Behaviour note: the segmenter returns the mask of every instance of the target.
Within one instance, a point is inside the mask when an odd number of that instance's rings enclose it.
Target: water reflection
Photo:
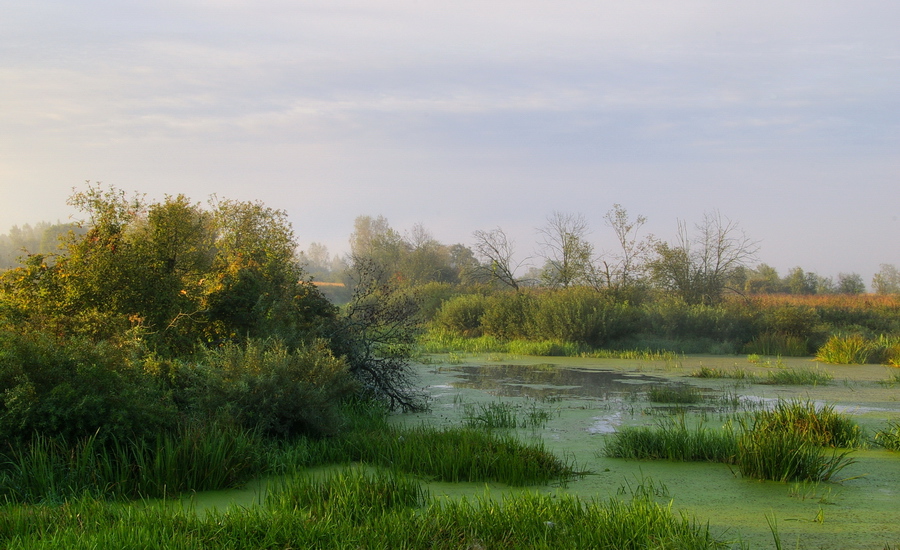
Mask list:
[[[565,367],[549,364],[536,365],[461,365],[445,369],[453,374],[457,380],[450,383],[457,388],[478,389],[502,396],[544,399],[556,396],[563,397],[608,398],[611,394],[630,393],[636,390],[635,386],[648,383],[665,383],[666,379],[637,373],[625,373],[616,371]]]

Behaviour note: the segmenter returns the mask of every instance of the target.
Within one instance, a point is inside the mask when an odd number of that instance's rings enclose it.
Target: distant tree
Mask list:
[[[865,292],[866,290],[865,284],[861,276],[857,273],[839,273],[836,288],[836,292],[842,294],[860,294]]]
[[[604,215],[606,225],[613,229],[619,246],[618,250],[602,261],[599,267],[601,283],[616,295],[633,297],[633,291],[644,284],[644,273],[652,248],[653,241],[652,236],[645,239],[639,239],[639,231],[647,221],[645,217],[640,215],[631,220],[626,210],[620,204],[614,204],[613,208]]]
[[[818,278],[816,274],[812,272],[804,272],[802,268],[798,266],[791,270],[785,279],[784,283],[791,294],[809,295],[816,294]]]
[[[897,267],[891,264],[881,264],[879,272],[873,276],[872,285],[874,292],[881,294],[900,294],[900,272]]]
[[[837,292],[835,284],[832,278],[825,276],[817,275],[816,286],[816,294],[832,294]]]
[[[518,291],[520,286],[520,282],[516,275],[516,271],[521,267],[523,262],[517,263],[514,259],[515,251],[514,242],[510,240],[502,229],[498,227],[492,230],[478,230],[473,233],[475,255],[480,261],[480,265],[475,269],[474,276],[479,281],[497,283],[507,286]]]
[[[392,228],[385,217],[358,216],[354,222],[354,230],[350,237],[351,257],[360,258],[367,258],[379,263],[386,276],[396,274],[400,266],[402,256],[406,250],[406,245],[401,234]]]
[[[753,294],[767,294],[784,292],[786,290],[782,281],[776,269],[766,264],[762,263],[748,273],[744,287],[746,292]]]
[[[717,213],[709,213],[704,216],[703,222],[695,226],[695,234],[689,234],[685,223],[680,221],[676,243],[672,245],[660,241],[654,246],[655,258],[648,263],[653,279],[661,288],[675,292],[688,303],[714,303],[719,302],[734,271],[754,258],[758,248],[757,243],[749,238],[737,223]]]
[[[538,229],[539,241],[539,254],[545,261],[543,272],[544,283],[552,287],[566,288],[573,285],[587,283],[592,275],[593,245],[586,239],[589,232],[588,224],[582,215],[555,211],[548,217],[544,226]]]

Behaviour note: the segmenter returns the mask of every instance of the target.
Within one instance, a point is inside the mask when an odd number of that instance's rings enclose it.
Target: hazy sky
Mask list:
[[[554,210],[585,215],[598,250],[614,246],[601,217],[616,203],[648,218],[647,231],[670,240],[679,218],[693,224],[711,209],[737,221],[761,246],[759,259],[785,272],[795,265],[833,277],[840,271],[862,273],[867,284],[880,263],[900,264],[900,6],[896,0],[692,1],[653,0],[455,1],[228,0],[80,1],[0,0],[0,233],[17,224],[67,219],[74,212],[64,203],[72,188],[88,179],[146,193],[153,199],[180,192],[204,202],[213,192],[224,198],[259,200],[288,212],[303,247],[315,240],[343,253],[356,215],[383,215],[401,232],[420,222],[441,242],[470,244],[473,230],[501,227],[514,237],[523,257],[532,253],[536,229]]]

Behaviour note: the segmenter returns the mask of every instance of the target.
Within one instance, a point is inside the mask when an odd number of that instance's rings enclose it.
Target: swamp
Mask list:
[[[389,422],[406,427],[471,425],[515,434],[525,441],[539,441],[582,473],[567,479],[522,487],[502,483],[426,481],[423,485],[436,500],[490,499],[500,502],[511,496],[525,494],[548,495],[555,499],[575,496],[585,501],[645,497],[708,526],[710,534],[728,547],[829,549],[895,547],[900,541],[896,507],[900,485],[900,456],[880,446],[875,436],[900,419],[895,369],[877,365],[820,365],[809,359],[726,356],[683,356],[670,360],[529,357],[498,354],[436,355],[423,358],[417,369],[431,399],[429,412],[391,415]],[[761,480],[742,475],[736,465],[717,462],[610,458],[607,449],[618,433],[629,428],[667,426],[672,420],[716,430],[744,415],[772,409],[779,403],[802,403],[837,411],[859,426],[860,441],[849,452],[847,464],[827,480]],[[236,491],[198,493],[183,500],[195,510],[223,509],[229,506],[252,506],[267,491],[265,480]],[[816,371],[832,378],[816,385],[774,384],[770,379],[774,372]],[[823,450],[825,458],[839,451],[828,447]],[[316,471],[321,474],[339,467],[331,466]]]

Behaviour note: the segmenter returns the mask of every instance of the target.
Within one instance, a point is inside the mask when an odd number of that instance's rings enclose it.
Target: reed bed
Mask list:
[[[818,407],[810,401],[780,401],[773,410],[761,410],[738,416],[736,424],[728,423],[720,430],[707,428],[702,423],[693,427],[687,426],[683,415],[659,421],[655,427],[625,427],[607,439],[603,453],[612,458],[659,459],[679,461],[711,461],[735,464],[743,476],[760,479],[826,481],[853,462],[849,450],[840,451],[836,448],[853,448],[863,446],[864,435],[857,424],[828,405]],[[835,447],[828,451],[824,450],[826,446]]]
[[[752,373],[746,369],[742,368],[727,369],[712,367],[701,366],[700,368],[692,372],[690,376],[698,378],[717,379],[730,379],[755,381],[757,377]]]
[[[822,370],[810,368],[788,368],[784,369],[778,369],[768,372],[766,377],[758,383],[773,385],[801,385],[816,386],[829,384],[833,379],[833,375]]]
[[[658,422],[657,427],[627,427],[620,430],[607,439],[604,454],[609,457],[639,459],[660,459],[676,461],[689,461],[732,462],[737,451],[736,440],[730,426],[720,430],[706,427],[702,424],[692,427],[687,425],[683,416],[676,418],[667,418]]]
[[[647,392],[648,401],[655,403],[678,404],[696,404],[701,402],[704,398],[702,391],[698,388],[688,385],[680,385],[676,386],[655,386],[650,388]]]
[[[490,429],[510,429],[523,428],[539,429],[545,427],[551,418],[551,413],[545,409],[539,407],[534,402],[527,405],[519,405],[508,402],[498,401],[485,404],[471,404],[465,406],[464,424],[468,427]]]
[[[98,498],[127,499],[174,496],[182,492],[222,489],[234,487],[261,473],[264,466],[257,451],[264,445],[257,433],[230,426],[192,424],[182,427],[173,434],[162,434],[151,440],[109,441],[101,444],[95,435],[78,441],[73,445],[63,439],[38,436],[28,445],[12,449],[2,459],[3,465],[0,469],[0,497],[13,502],[61,502],[71,497],[89,494]]]
[[[423,493],[415,488],[415,482],[393,484],[390,475],[379,478],[343,474],[319,481],[305,479],[283,489],[286,496],[274,496],[261,506],[200,514],[175,506],[126,507],[113,505],[86,498],[58,507],[35,506],[10,508],[0,519],[0,546],[11,549],[42,548],[72,550],[94,548],[198,549],[203,548],[255,549],[264,548],[456,549],[460,548],[611,549],[714,549],[731,547],[730,543],[714,536],[707,525],[644,497],[630,500],[585,501],[569,495],[554,496],[526,493],[506,497],[499,501],[484,497],[472,499],[423,502]]]

